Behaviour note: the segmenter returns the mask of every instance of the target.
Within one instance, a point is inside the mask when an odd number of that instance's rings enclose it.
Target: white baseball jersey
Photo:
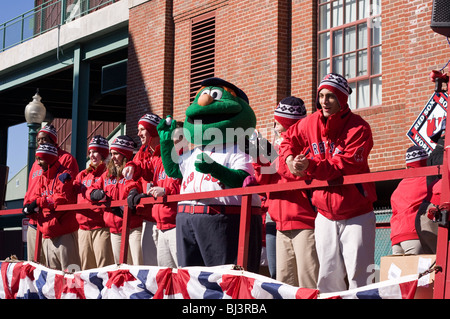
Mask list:
[[[204,174],[195,170],[195,164],[198,154],[204,152],[216,162],[228,168],[236,170],[243,170],[247,172],[251,175],[254,175],[254,170],[251,158],[248,154],[242,152],[236,144],[227,144],[225,145],[218,145],[213,147],[209,145],[205,147],[202,146],[196,147],[192,150],[180,156],[179,167],[183,176],[180,194],[221,190],[229,188],[213,177],[209,174]],[[203,199],[196,201],[184,201],[178,203],[180,204],[220,205],[241,205],[241,196],[228,196],[223,197]],[[261,207],[259,195],[252,195],[252,206]]]

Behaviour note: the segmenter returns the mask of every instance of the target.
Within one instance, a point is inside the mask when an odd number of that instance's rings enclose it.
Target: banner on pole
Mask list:
[[[431,97],[406,134],[412,142],[426,150],[429,155],[434,149],[436,144],[431,139],[432,136],[440,130],[444,118],[446,118],[448,97],[447,93],[443,92],[435,92]]]

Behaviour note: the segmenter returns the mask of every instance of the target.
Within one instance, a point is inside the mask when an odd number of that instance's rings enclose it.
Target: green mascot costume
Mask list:
[[[193,147],[180,155],[174,150],[172,134],[176,127],[176,120],[162,120],[157,127],[160,137],[162,161],[167,175],[177,178],[182,178],[181,194],[195,193],[241,187],[246,177],[254,174],[251,157],[245,152],[243,143],[254,131],[256,124],[256,118],[245,93],[234,85],[220,78],[208,78],[201,83],[201,87],[194,100],[185,112],[184,135]],[[177,252],[179,266],[213,266],[227,264],[235,264],[237,258],[241,201],[241,196],[228,196],[224,197],[188,200],[179,202],[176,220]],[[260,198],[255,194],[252,198],[252,212],[248,263],[247,267],[249,271],[258,272],[260,263],[262,222],[260,212]]]

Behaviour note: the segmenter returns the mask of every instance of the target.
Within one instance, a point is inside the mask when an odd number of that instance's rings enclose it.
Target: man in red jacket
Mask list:
[[[151,218],[156,221],[156,229],[153,233],[154,240],[155,238],[157,266],[162,267],[178,268],[176,241],[176,224],[177,202],[168,203],[153,204],[151,210]],[[141,197],[151,196],[155,198],[162,197],[167,195],[180,194],[181,179],[169,177],[165,172],[161,158],[159,145],[155,151],[150,162],[146,169],[151,171],[151,174],[146,173],[143,175],[153,177],[150,181],[141,177],[139,180],[145,193],[139,194],[137,189],[131,191],[127,199],[130,207],[135,207],[139,202]],[[137,215],[142,214],[146,215],[145,208],[141,208],[137,207]]]
[[[287,132],[280,146],[280,165],[279,172],[288,176],[306,176],[310,178],[329,181],[331,186],[314,190],[311,201],[318,211],[315,223],[315,233],[316,245],[319,262],[318,289],[322,292],[330,292],[356,288],[368,284],[374,261],[375,239],[375,216],[373,210],[373,203],[376,198],[375,184],[371,183],[348,185],[339,185],[343,176],[369,172],[368,157],[373,145],[372,133],[369,124],[351,111],[347,103],[351,90],[345,78],[337,74],[327,74],[318,87],[317,104],[317,111],[291,127]]]
[[[272,220],[276,222],[276,279],[291,285],[306,288],[317,289],[317,283],[318,263],[314,235],[314,221],[317,214],[311,204],[308,190],[292,190],[288,192],[276,192],[268,193],[266,203],[268,207],[268,213]],[[275,130],[279,135],[281,141],[287,129],[299,121],[303,121],[306,117],[306,109],[302,99],[291,96],[281,100],[274,111]],[[278,157],[274,162],[265,164],[261,161],[254,162],[255,178],[259,184],[276,184],[289,182],[285,177],[277,173]],[[274,169],[268,170],[269,174],[265,174],[264,170],[269,165],[274,166]]]
[[[142,145],[132,160],[127,163],[123,171],[123,175],[129,179],[139,180],[141,178],[145,181],[153,181],[152,160],[155,156],[160,156],[159,142],[160,140],[156,128],[161,119],[158,115],[151,113],[147,113],[142,116],[138,122],[138,135]],[[152,207],[146,207],[141,209],[137,212],[142,215],[144,219],[142,234],[142,244],[144,265],[156,266],[158,264],[157,259],[157,247],[153,235],[157,233],[156,226],[156,221],[152,215]],[[146,193],[152,185],[151,183],[144,183],[144,193]]]
[[[53,125],[49,124],[41,128],[41,129],[38,133],[36,138],[38,146],[45,143],[50,144],[56,147],[58,151],[58,160],[62,165],[68,169],[71,176],[77,176],[79,169],[76,159],[69,153],[61,149],[58,145],[56,128]],[[30,198],[34,193],[39,179],[43,172],[42,168],[38,164],[35,160],[30,170],[28,181],[28,187],[23,201],[24,206],[31,203]],[[35,219],[36,215],[29,215],[29,225],[27,233],[27,258],[29,261],[33,260],[35,249],[37,223]],[[42,253],[40,262],[44,263],[43,255]]]
[[[60,212],[55,211],[57,206],[66,204],[75,203],[75,198],[73,190],[72,177],[69,170],[58,161],[58,151],[56,147],[50,144],[40,144],[36,152],[36,157],[38,165],[42,168],[43,172],[39,177],[34,193],[30,198],[30,203],[26,205],[24,211],[29,214],[37,213],[37,226],[43,237],[42,245],[45,261],[47,267],[66,271],[71,270],[79,270],[80,264],[77,237],[78,224],[76,220],[76,214],[74,211]]]
[[[415,219],[421,204],[428,197],[427,176],[420,176],[418,177],[406,178],[401,181],[391,196],[392,217],[390,221],[391,225],[391,238],[392,250],[394,255],[414,254],[422,254],[422,246],[415,227]],[[407,149],[405,157],[407,168],[422,167],[427,165],[428,154],[422,147],[416,146],[412,146]]]

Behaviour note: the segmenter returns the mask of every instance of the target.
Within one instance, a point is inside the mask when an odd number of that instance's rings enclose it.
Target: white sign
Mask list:
[[[448,95],[444,92],[435,92],[431,97],[409,130],[406,135],[410,138],[412,142],[426,150],[429,155],[434,149],[436,144],[429,138],[441,129],[442,121],[447,116],[447,109]]]

